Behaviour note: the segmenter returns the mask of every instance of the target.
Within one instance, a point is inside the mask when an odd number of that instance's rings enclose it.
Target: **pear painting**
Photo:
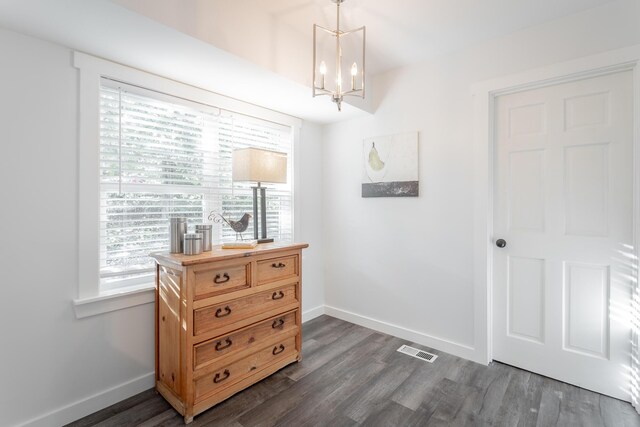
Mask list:
[[[383,161],[381,160],[377,150],[375,147],[375,142],[373,142],[369,154],[369,164],[371,168],[375,171],[379,171],[383,169],[385,165]]]
[[[419,193],[418,170],[418,132],[408,133],[364,139],[363,145],[363,162],[362,197],[417,197]]]

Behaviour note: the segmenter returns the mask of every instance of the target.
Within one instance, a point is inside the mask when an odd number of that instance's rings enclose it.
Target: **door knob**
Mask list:
[[[500,239],[496,240],[496,246],[500,248],[502,248],[506,247],[507,243],[504,239]]]

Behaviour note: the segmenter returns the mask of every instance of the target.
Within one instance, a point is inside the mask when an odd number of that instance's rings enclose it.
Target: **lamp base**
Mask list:
[[[270,243],[274,242],[274,239],[272,238],[261,238],[263,239],[258,239],[258,242],[259,244],[264,243]]]

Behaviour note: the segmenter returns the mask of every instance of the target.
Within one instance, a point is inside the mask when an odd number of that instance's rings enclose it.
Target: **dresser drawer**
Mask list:
[[[298,297],[296,293],[296,285],[292,284],[276,289],[259,293],[194,310],[193,320],[194,324],[194,335],[198,335],[248,318],[298,301]]]
[[[251,287],[251,263],[244,263],[223,267],[218,267],[210,269],[197,270],[194,272],[195,278],[195,300],[200,299]]]
[[[216,391],[234,384],[256,372],[293,354],[296,352],[295,343],[295,337],[290,337],[260,350],[245,358],[221,367],[212,373],[207,374],[195,379],[194,384],[194,400],[197,402],[208,395]]]
[[[257,264],[257,273],[258,285],[260,285],[297,276],[298,274],[298,255],[292,255],[290,256],[282,257],[259,261]]]
[[[264,321],[226,335],[209,340],[194,346],[194,369],[198,369],[203,366],[211,363],[226,355],[239,352],[251,348],[259,348],[265,341],[270,340],[279,335],[283,335],[298,328],[296,321],[297,310],[285,314],[273,317]]]

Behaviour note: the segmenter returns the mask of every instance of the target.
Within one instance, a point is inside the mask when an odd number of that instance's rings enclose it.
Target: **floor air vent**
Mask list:
[[[428,362],[433,363],[438,356],[434,354],[429,353],[422,350],[411,347],[406,345],[402,345],[397,351],[408,355]]]

